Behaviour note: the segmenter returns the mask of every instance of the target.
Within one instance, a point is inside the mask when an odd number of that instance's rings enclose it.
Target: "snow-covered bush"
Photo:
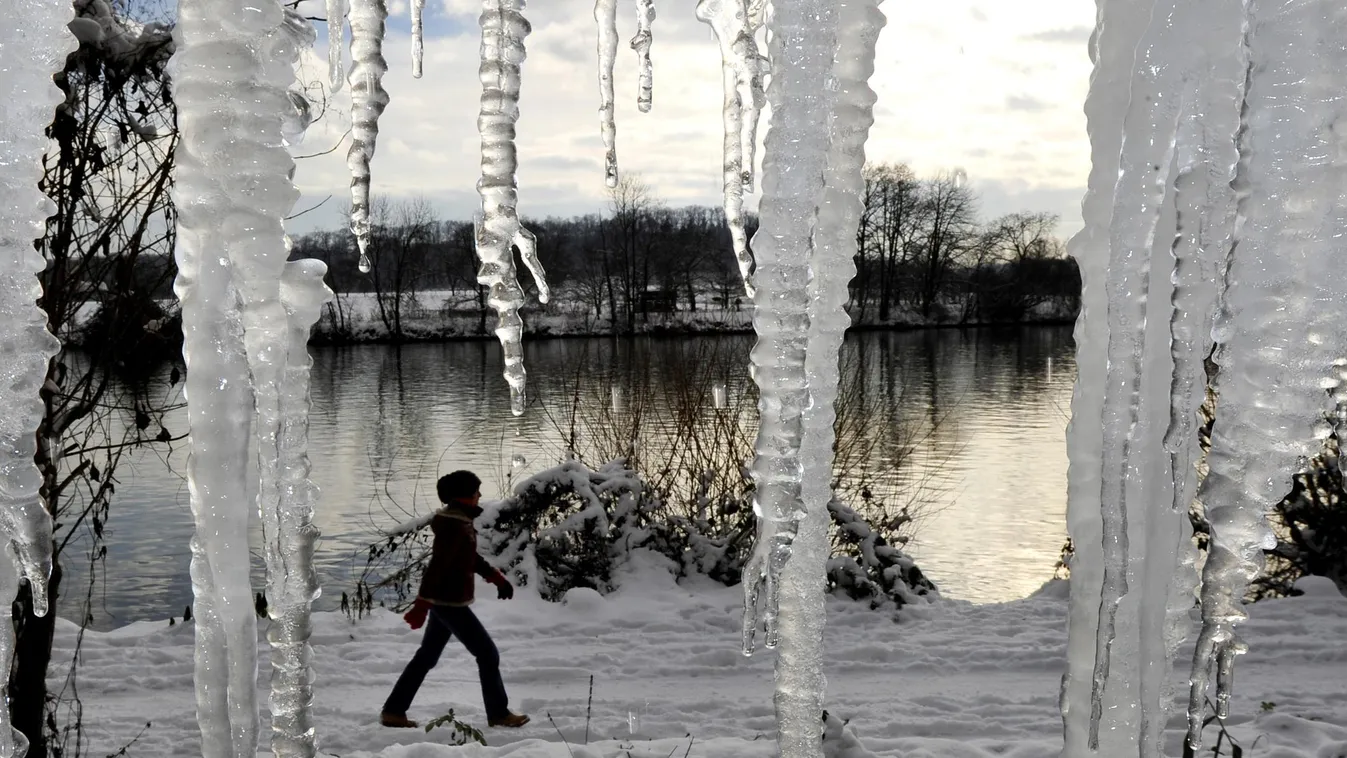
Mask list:
[[[479,550],[519,586],[532,586],[544,600],[559,601],[570,589],[587,588],[605,594],[619,587],[623,569],[639,550],[660,555],[676,580],[699,575],[729,586],[740,583],[755,532],[751,509],[745,508],[733,518],[738,526],[729,532],[711,524],[712,516],[692,519],[666,507],[621,459],[593,469],[573,457],[518,483],[508,499],[487,504],[478,522]],[[828,588],[839,595],[868,602],[872,608],[893,607],[939,598],[938,591],[911,559],[860,515],[837,499],[829,505],[833,526],[833,550],[827,566]],[[401,608],[411,602],[430,553],[429,517],[421,517],[395,527],[369,547],[366,565],[352,596],[344,595],[343,610],[357,616],[376,604]]]

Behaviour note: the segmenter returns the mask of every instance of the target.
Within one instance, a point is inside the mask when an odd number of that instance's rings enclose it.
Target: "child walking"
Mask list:
[[[470,471],[459,470],[442,477],[437,481],[437,494],[444,506],[434,514],[431,523],[434,538],[430,562],[426,569],[413,608],[403,617],[414,630],[427,625],[420,647],[405,668],[383,706],[380,721],[384,727],[416,728],[417,723],[408,719],[406,713],[426,675],[436,664],[450,637],[457,637],[476,660],[488,723],[490,727],[520,727],[529,722],[529,716],[512,713],[508,707],[508,698],[499,668],[500,660],[496,646],[470,607],[474,600],[476,574],[496,585],[499,599],[512,599],[513,588],[504,575],[477,554],[477,537],[474,521],[480,514],[480,479]]]

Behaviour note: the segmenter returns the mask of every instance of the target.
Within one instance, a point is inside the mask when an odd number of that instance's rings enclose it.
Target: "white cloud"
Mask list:
[[[1079,227],[1079,202],[1090,163],[1082,106],[1090,71],[1085,42],[1093,22],[1093,5],[1075,0],[923,0],[902,4],[885,3],[891,18],[880,40],[874,85],[880,99],[868,152],[871,161],[907,161],[921,174],[962,166],[983,194],[987,216],[1023,208],[1061,213],[1065,234]],[[392,19],[385,53],[391,69],[384,83],[393,99],[384,116],[373,171],[376,192],[396,196],[425,195],[447,216],[466,217],[474,208],[479,146],[475,123],[480,86],[477,77],[477,0],[441,0],[433,8],[463,26],[462,34],[426,38],[425,78],[410,77],[410,43],[406,19]],[[546,0],[533,3],[518,134],[520,209],[525,215],[566,214],[598,211],[604,206],[592,0]],[[635,54],[622,45],[616,78],[619,161],[623,171],[638,172],[668,204],[718,203],[721,99],[718,52],[712,33],[692,16],[691,3],[661,3],[654,29],[655,109],[647,115],[637,112]],[[336,207],[348,184],[343,150],[326,157],[301,161],[296,181],[311,199],[336,193],[332,210],[306,216],[308,225],[334,226]],[[345,90],[299,152],[329,148],[349,125]],[[635,3],[623,3],[619,31],[625,41],[635,32]],[[325,77],[325,50],[313,53],[308,73]]]

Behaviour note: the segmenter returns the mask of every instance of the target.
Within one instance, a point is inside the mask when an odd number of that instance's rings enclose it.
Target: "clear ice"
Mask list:
[[[290,179],[294,165],[284,146],[283,119],[294,107],[289,94],[301,44],[276,0],[261,0],[245,9],[227,0],[182,0],[174,33],[177,49],[170,65],[181,133],[173,198],[178,211],[177,278],[174,288],[182,305],[190,443],[187,470],[188,492],[195,522],[190,569],[195,598],[197,710],[205,758],[254,758],[258,742],[256,618],[249,575],[249,429],[263,442],[276,436],[279,390],[285,363],[285,313],[277,285],[288,253],[282,221],[299,196]],[[265,449],[258,453],[265,481],[257,496],[264,501],[274,492],[274,462]]]
[[[342,62],[342,50],[344,46],[344,36],[345,24],[348,7],[348,0],[326,0],[326,6],[328,33],[329,80],[334,93],[340,89],[345,77]]]
[[[824,194],[824,174],[828,167],[835,83],[831,67],[837,50],[834,0],[809,0],[778,8],[768,31],[773,72],[768,93],[774,116],[766,138],[761,226],[755,237],[757,264],[754,274],[754,325],[758,338],[750,354],[752,377],[759,387],[759,427],[751,471],[755,486],[753,507],[759,523],[754,550],[744,571],[745,606],[742,649],[747,655],[755,649],[759,626],[765,626],[765,646],[775,648],[780,638],[779,610],[783,576],[803,521],[807,520],[805,558],[796,564],[788,600],[800,605],[805,587],[821,576],[822,562],[811,561],[819,512],[810,510],[801,493],[806,464],[801,451],[811,390],[806,369],[806,352],[812,332],[810,270],[814,260],[814,232]],[[820,728],[816,714],[808,724],[778,715],[783,731],[780,741],[785,755],[803,755],[808,735]],[[810,697],[811,687],[797,682],[780,683],[781,675],[791,676],[778,661],[778,713],[798,713],[799,697]],[[788,645],[794,657],[809,646],[799,631],[818,621],[792,612]],[[809,460],[809,475],[831,478],[830,460]],[[799,676],[810,677],[813,665],[807,661]]]
[[[481,176],[477,184],[483,207],[475,220],[476,253],[481,263],[477,277],[479,284],[489,287],[488,303],[499,315],[495,332],[502,345],[505,379],[510,389],[512,413],[522,415],[526,401],[522,343],[523,323],[519,313],[525,295],[518,281],[513,252],[515,247],[532,275],[541,302],[548,302],[549,292],[532,233],[521,225],[517,212],[515,124],[519,113],[520,67],[526,56],[524,39],[531,29],[523,14],[524,0],[484,0],[480,22],[482,34],[479,76],[483,89],[478,120],[481,143]]]
[[[9,23],[0,28],[0,95],[6,107],[0,122],[0,165],[6,168],[0,179],[0,351],[5,357],[0,375],[0,526],[0,601],[5,609],[0,620],[0,670],[9,671],[16,646],[11,611],[22,580],[28,582],[36,615],[47,614],[47,585],[52,566],[52,522],[39,493],[43,479],[34,462],[36,435],[45,411],[40,394],[50,358],[59,351],[59,343],[47,330],[47,315],[35,304],[42,292],[37,276],[45,267],[45,259],[32,243],[44,235],[46,217],[53,211],[51,201],[37,189],[47,142],[45,131],[63,97],[51,80],[76,44],[67,27],[73,14],[70,5],[40,0],[20,0],[11,12],[25,19],[22,24]],[[0,758],[23,758],[28,741],[11,727],[8,695],[0,692]]]
[[[263,545],[268,577],[268,639],[272,647],[271,705],[273,733],[271,748],[276,758],[312,758],[318,753],[312,717],[313,683],[311,663],[311,604],[321,593],[311,559],[320,533],[311,519],[319,491],[309,477],[310,464],[307,452],[310,370],[312,364],[307,345],[311,329],[332,294],[324,283],[326,265],[310,258],[286,262],[279,280],[280,299],[285,311],[284,362],[278,386],[276,435],[267,455],[275,455],[276,486],[266,490],[271,498],[262,504]]]
[[[1212,527],[1210,548],[1201,579],[1202,627],[1194,655],[1189,706],[1189,744],[1200,747],[1202,713],[1212,667],[1216,669],[1217,714],[1225,715],[1229,706],[1235,657],[1246,650],[1235,629],[1246,616],[1242,601],[1248,585],[1263,566],[1263,548],[1271,537],[1265,511],[1290,491],[1291,477],[1317,452],[1333,427],[1333,392],[1341,392],[1340,364],[1347,355],[1347,337],[1341,329],[1341,305],[1347,281],[1340,259],[1340,241],[1347,228],[1347,212],[1338,195],[1347,178],[1347,108],[1341,98],[1340,74],[1347,62],[1347,17],[1340,3],[1324,0],[1295,3],[1250,0],[1246,28],[1250,72],[1241,128],[1235,252],[1229,263],[1228,284],[1215,325],[1218,406],[1209,459],[1210,472],[1198,492]]]
[[[425,0],[412,0],[411,6],[412,20],[412,74],[414,78],[421,78],[423,73],[424,40],[423,35],[423,17]]]
[[[605,182],[607,187],[614,188],[618,185],[618,167],[616,149],[614,71],[618,43],[617,20],[617,0],[595,0],[594,15],[597,27],[598,74],[600,93],[600,120],[601,136],[605,151]]]
[[[652,26],[656,16],[654,0],[637,0],[637,11],[638,31],[629,44],[637,54],[639,70],[638,95],[638,108],[642,113],[651,111],[653,91],[653,65],[650,51],[653,40]]]
[[[723,204],[732,240],[732,246],[748,297],[754,297],[752,278],[754,259],[749,252],[743,212],[744,193],[753,191],[757,122],[765,100],[763,78],[768,70],[767,60],[759,52],[755,37],[765,15],[765,2],[756,1],[751,4],[745,0],[698,0],[695,13],[698,19],[711,26],[720,45],[722,64],[723,110]]]
[[[352,142],[346,159],[352,175],[351,186],[350,228],[357,240],[360,271],[367,273],[371,266],[368,251],[371,235],[370,211],[371,167],[378,135],[378,121],[389,102],[389,97],[382,85],[382,78],[387,72],[387,64],[381,52],[388,12],[384,0],[348,0],[350,4],[349,21],[351,32],[351,67],[349,75],[352,104],[351,132]]]

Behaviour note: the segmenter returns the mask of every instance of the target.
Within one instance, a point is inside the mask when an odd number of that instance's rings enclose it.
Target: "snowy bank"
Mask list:
[[[546,603],[524,590],[511,601],[480,599],[475,607],[500,648],[513,708],[533,715],[532,723],[520,730],[482,729],[489,746],[447,747],[448,730],[396,730],[378,726],[378,708],[421,638],[395,614],[382,609],[356,623],[335,612],[315,615],[315,720],[323,753],[336,756],[573,758],[727,758],[773,756],[772,656],[745,658],[738,652],[741,591],[708,583],[674,584],[666,573],[627,575],[617,592],[604,598],[591,590],[572,590],[562,603]],[[859,603],[831,598],[826,638],[829,711],[845,720],[867,750],[882,756],[985,758],[1056,758],[1061,744],[1057,696],[1064,665],[1066,603],[1060,582],[1031,598],[996,606],[947,601],[918,607],[901,625]],[[1347,601],[1318,578],[1304,581],[1305,596],[1256,603],[1246,628],[1251,650],[1243,659],[1227,729],[1251,755],[1279,758],[1336,758],[1347,751]],[[192,672],[192,626],[142,623],[107,633],[85,632],[80,685],[90,754],[112,754],[151,722],[129,754],[142,758],[199,754]],[[485,727],[474,664],[453,641],[410,710],[421,721],[453,711],[466,722]],[[61,621],[56,642],[58,659],[69,659],[77,632],[72,624]],[[1178,755],[1184,719],[1177,713],[1170,718],[1166,754]],[[1180,686],[1192,651],[1188,645],[1177,655],[1175,684]],[[590,674],[594,679],[588,746],[584,745]],[[269,676],[263,623],[261,699]],[[865,752],[829,752],[829,758],[857,758]],[[1215,744],[1216,725],[1206,731],[1207,745]]]

